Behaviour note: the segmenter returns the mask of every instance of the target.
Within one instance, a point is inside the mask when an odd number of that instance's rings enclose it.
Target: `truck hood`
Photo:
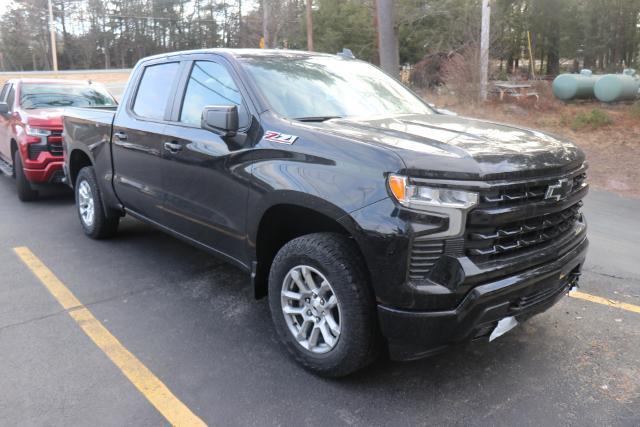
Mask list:
[[[411,176],[433,178],[466,179],[494,179],[524,177],[564,172],[579,167],[584,161],[584,153],[573,144],[563,139],[533,130],[479,120],[447,115],[434,114],[430,115],[408,115],[361,120],[344,119],[332,120],[319,124],[326,131],[390,148],[400,156],[406,165],[406,173]]]
[[[53,109],[39,109],[21,110],[20,114],[21,114],[23,121],[32,127],[57,128],[63,129],[62,119],[65,109],[63,108],[57,108]]]

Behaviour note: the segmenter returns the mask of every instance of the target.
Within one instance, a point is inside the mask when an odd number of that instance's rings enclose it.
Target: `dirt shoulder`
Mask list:
[[[424,94],[425,98],[439,107],[446,108],[464,116],[475,117],[537,129],[566,137],[575,142],[586,154],[590,167],[588,172],[590,184],[594,187],[609,190],[623,196],[640,198],[640,104],[624,104],[608,105],[595,102],[564,103],[553,100],[552,95],[543,90],[538,104],[532,101],[517,103],[490,101],[483,105],[466,104],[449,95]]]

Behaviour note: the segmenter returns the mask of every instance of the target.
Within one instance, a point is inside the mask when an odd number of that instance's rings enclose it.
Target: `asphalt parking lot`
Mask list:
[[[82,236],[70,194],[54,192],[36,203],[24,204],[17,200],[11,179],[0,176],[0,417],[3,425],[157,425],[169,422],[159,410],[109,356],[114,349],[108,344],[101,346],[85,330],[74,309],[64,309],[31,268],[13,248],[27,248],[113,337],[176,397],[163,402],[165,410],[176,402],[209,425],[640,425],[640,314],[632,309],[640,305],[640,200],[623,199],[607,192],[591,191],[586,204],[592,244],[581,284],[583,293],[603,298],[594,302],[568,296],[549,311],[530,320],[492,343],[476,342],[429,359],[408,363],[395,363],[383,359],[365,371],[341,380],[323,380],[305,372],[288,357],[272,329],[266,300],[254,301],[246,277],[234,268],[132,219],[125,220],[116,239],[97,242]],[[625,310],[612,301],[628,303]]]

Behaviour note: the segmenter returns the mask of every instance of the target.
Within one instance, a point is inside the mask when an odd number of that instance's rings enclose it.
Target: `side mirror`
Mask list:
[[[223,136],[234,136],[238,130],[239,124],[239,119],[237,106],[233,105],[234,106],[204,106],[201,119],[201,128],[214,132]]]
[[[5,102],[0,102],[0,114],[5,114],[9,113],[9,105]]]

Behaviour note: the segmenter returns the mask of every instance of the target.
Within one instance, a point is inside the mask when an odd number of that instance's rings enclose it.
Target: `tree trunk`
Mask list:
[[[307,36],[307,50],[311,52],[314,51],[313,36],[313,30],[312,7],[312,0],[306,0],[306,14]]]
[[[263,16],[263,20],[262,25],[263,29],[264,47],[266,48],[270,48],[269,31],[269,0],[262,0]]]
[[[395,0],[377,0],[378,31],[380,64],[383,70],[395,77],[399,75],[399,54],[398,37],[395,16]]]

